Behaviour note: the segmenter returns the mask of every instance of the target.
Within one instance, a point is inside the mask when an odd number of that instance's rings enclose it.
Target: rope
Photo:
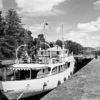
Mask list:
[[[18,100],[22,97],[25,92],[24,90],[18,97],[16,100]],[[26,91],[29,87],[29,84],[27,84],[26,89]]]

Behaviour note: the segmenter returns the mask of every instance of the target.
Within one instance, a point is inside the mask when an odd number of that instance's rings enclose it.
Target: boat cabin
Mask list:
[[[23,80],[34,79],[44,78],[45,77],[50,75],[57,74],[61,72],[66,70],[70,65],[67,61],[65,64],[65,61],[63,59],[68,56],[68,50],[62,49],[61,48],[56,46],[57,47],[50,48],[46,50],[39,50],[37,57],[38,57],[38,61],[37,63],[37,59],[35,63],[34,63],[30,61],[25,63],[25,61],[23,64],[23,62],[10,65],[9,67],[5,67],[1,69],[1,78],[0,80],[5,81]]]
[[[2,79],[0,80],[4,81],[8,81],[21,80],[36,79],[42,78],[45,77],[50,74],[51,68],[46,66],[41,65],[43,66],[41,66],[37,64],[33,66],[34,65],[28,64],[15,64],[7,68],[3,68],[2,71],[3,72],[2,75]],[[39,66],[41,67],[38,67]]]
[[[49,48],[46,50],[43,49],[42,51],[41,48],[38,52],[38,57],[43,57],[41,56],[49,57],[53,58],[51,57],[58,57],[56,56],[63,54],[61,53],[67,54],[68,52],[68,50],[66,49],[62,49],[62,48],[58,46],[54,46],[56,47]]]
[[[20,80],[24,80],[37,79],[46,77],[52,75],[58,74],[64,71],[68,68],[69,68],[70,64],[71,63],[67,62],[63,64],[62,63],[56,64],[52,64],[51,68],[50,66],[49,68],[48,66],[44,64],[42,65],[38,64],[34,64],[34,66],[31,64],[15,64],[11,66],[2,68],[2,76],[1,74],[2,78],[0,80],[3,81],[11,81]]]
[[[55,62],[53,63],[57,62],[61,62],[61,59],[65,57],[66,56],[67,58],[68,54],[68,50],[64,49],[60,48],[62,47],[56,46],[52,48],[49,48],[46,50],[43,49],[42,51],[41,48],[38,52],[38,55],[37,56],[42,63],[50,63],[51,62],[50,59],[54,60],[52,62],[52,63]]]

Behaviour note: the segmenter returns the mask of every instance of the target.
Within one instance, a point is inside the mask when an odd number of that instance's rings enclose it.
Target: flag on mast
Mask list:
[[[44,30],[47,28],[48,24],[46,20],[44,20],[43,27]]]

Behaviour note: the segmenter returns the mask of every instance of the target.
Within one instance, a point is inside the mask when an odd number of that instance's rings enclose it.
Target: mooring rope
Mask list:
[[[26,89],[25,91],[24,91],[20,94],[16,100],[18,100],[22,97],[25,92],[27,89],[28,91],[29,85],[30,84],[27,84]]]

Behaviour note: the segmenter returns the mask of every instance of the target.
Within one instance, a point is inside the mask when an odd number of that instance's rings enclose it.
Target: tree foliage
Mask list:
[[[2,16],[2,11],[0,11],[0,37],[4,36],[5,34],[5,27],[6,23],[3,17]]]
[[[65,48],[68,49],[70,50],[68,51],[75,53],[73,54],[78,54],[82,53],[83,47],[83,46],[77,43],[70,40],[66,40],[68,41],[64,41]],[[60,40],[57,40],[56,43],[56,45],[60,46],[61,48],[63,44],[64,43]]]
[[[70,41],[71,40],[67,40],[66,42],[65,40],[65,48],[68,49],[70,50],[68,51],[75,53],[73,54],[78,54],[82,53],[83,47],[83,46],[78,43]]]
[[[15,54],[16,50],[17,47],[23,44],[27,44],[30,45],[26,48],[29,49],[30,47],[31,44],[32,46],[33,39],[31,35],[32,33],[29,31],[23,28],[21,21],[21,19],[18,15],[16,11],[12,9],[8,10],[8,11],[5,17],[2,17],[1,13],[0,16],[0,56],[1,54],[0,59],[2,59],[15,58]]]
[[[63,44],[64,43],[60,40],[57,40],[56,43],[56,45],[60,46],[61,48]]]

